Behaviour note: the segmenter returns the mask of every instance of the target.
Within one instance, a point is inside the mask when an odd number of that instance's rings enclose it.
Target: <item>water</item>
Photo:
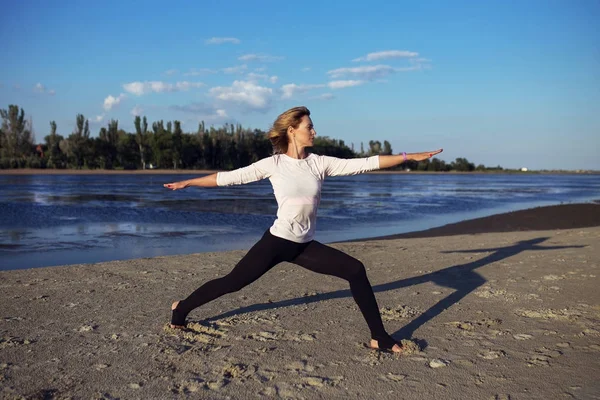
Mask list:
[[[0,270],[98,262],[102,261],[249,248],[273,222],[277,207],[268,180],[241,186],[208,189],[194,188],[173,192],[162,187],[163,183],[193,178],[198,175],[0,175]],[[493,214],[544,205],[590,201],[600,198],[600,175],[465,174],[366,174],[357,176],[329,178],[324,185],[318,218],[316,239],[326,243],[330,242],[408,232]]]

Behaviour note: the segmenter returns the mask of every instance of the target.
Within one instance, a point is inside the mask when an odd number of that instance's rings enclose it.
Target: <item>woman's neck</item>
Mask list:
[[[297,148],[293,145],[289,145],[288,148],[287,152],[285,154],[290,157],[296,159],[303,159],[305,158],[309,155],[306,153],[304,148]]]

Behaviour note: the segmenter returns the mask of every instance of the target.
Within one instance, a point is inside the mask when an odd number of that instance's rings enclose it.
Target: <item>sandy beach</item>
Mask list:
[[[226,274],[246,251],[207,253],[0,272],[0,399],[154,399],[179,398],[226,399],[272,398],[279,399],[600,399],[600,203],[539,208],[463,222],[416,233],[332,245],[364,262],[389,332],[397,339],[413,339],[405,354],[388,354],[366,349],[369,332],[344,280],[312,273],[289,263],[280,264],[255,283],[192,312],[186,332],[168,329],[171,302],[184,297],[207,280]]]

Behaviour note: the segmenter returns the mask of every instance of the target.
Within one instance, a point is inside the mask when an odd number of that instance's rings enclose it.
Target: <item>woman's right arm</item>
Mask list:
[[[220,172],[199,178],[174,183],[164,184],[165,188],[177,190],[186,188],[190,186],[209,187],[224,186],[239,185],[253,182],[270,177],[274,166],[273,157],[269,157],[258,161],[248,166],[231,171]]]
[[[217,187],[217,173],[213,173],[213,174],[198,178],[177,182],[165,184],[163,186],[168,189],[177,190],[184,189],[191,186],[206,187]]]

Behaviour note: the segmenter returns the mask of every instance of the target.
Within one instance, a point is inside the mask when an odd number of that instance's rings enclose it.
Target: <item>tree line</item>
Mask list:
[[[110,120],[105,127],[101,127],[97,137],[90,137],[89,121],[81,114],[76,115],[74,131],[65,137],[57,132],[57,125],[55,121],[50,122],[49,134],[44,137],[44,142],[36,145],[30,121],[26,119],[24,110],[16,105],[9,105],[8,109],[0,109],[2,121],[0,129],[0,169],[21,168],[74,169],[124,169],[129,170],[153,168],[168,169],[207,169],[230,170],[248,165],[272,154],[272,147],[264,131],[227,123],[220,127],[207,127],[200,121],[196,132],[183,133],[180,121],[157,121],[149,125],[146,117],[137,116],[134,120],[135,132],[127,132],[120,128],[118,120]],[[388,141],[369,141],[367,149],[362,142],[359,151],[355,151],[353,143],[350,148],[341,140],[317,136],[312,149],[314,153],[344,158],[350,158],[392,154],[392,147]],[[476,166],[463,157],[450,163],[434,158],[420,162],[407,162],[396,168],[423,171],[455,171],[502,170],[502,167],[488,168],[482,165]]]

